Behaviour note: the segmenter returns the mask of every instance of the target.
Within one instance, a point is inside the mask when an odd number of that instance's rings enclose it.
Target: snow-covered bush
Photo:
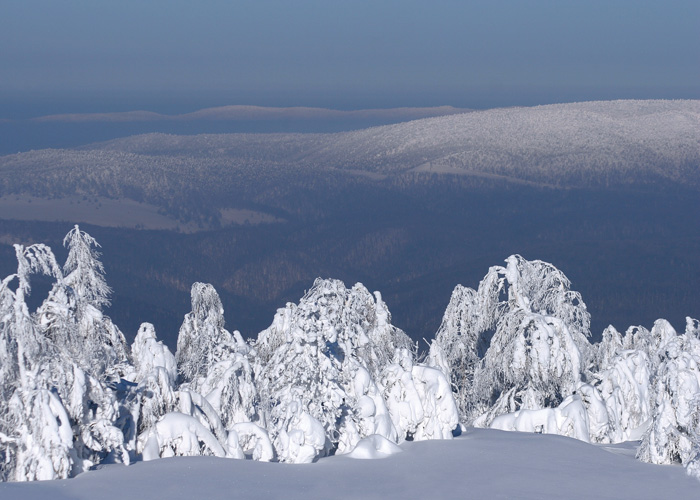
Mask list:
[[[242,422],[234,424],[228,431],[229,441],[234,432],[237,437],[240,448],[246,451],[251,450],[252,460],[268,462],[274,458],[274,451],[272,443],[266,430],[255,424],[250,422]]]
[[[20,481],[45,480],[65,478],[69,476],[73,467],[73,434],[68,415],[62,403],[56,394],[46,389],[25,390],[21,388],[14,392],[8,404],[14,408],[13,412],[17,426],[9,436],[3,433],[10,446],[3,454],[6,461],[3,465],[7,468],[4,472],[5,479]]]
[[[328,453],[331,447],[326,428],[323,423],[306,411],[308,404],[305,400],[305,396],[298,386],[280,394],[278,403],[272,409],[269,420],[272,428],[278,459],[283,462],[296,463],[310,463],[318,457]]]
[[[374,434],[360,440],[352,451],[347,454],[348,457],[355,459],[380,459],[403,451],[399,446],[392,441],[378,434]]]
[[[579,395],[572,395],[566,398],[557,408],[546,408],[534,410],[524,409],[512,413],[502,414],[494,419],[490,427],[496,429],[509,431],[532,432],[562,435],[589,442],[589,432],[588,413]]]
[[[414,362],[411,352],[406,349],[396,349],[393,363],[384,368],[378,384],[382,391],[394,426],[398,432],[399,443],[408,438],[415,440],[438,439],[452,439],[452,432],[459,423],[459,414],[450,385],[441,370]]]
[[[220,457],[228,456],[226,450],[212,432],[195,417],[177,412],[171,412],[162,417],[152,428],[139,437],[139,446],[138,450],[142,455],[145,461],[161,458],[176,456],[191,456],[210,455]]]
[[[445,376],[440,370],[423,365],[417,364],[412,367],[411,373],[420,399],[423,412],[423,418],[418,424],[413,436],[414,440],[443,439],[451,439],[453,431],[459,423],[459,415],[456,403],[453,397],[451,388]]]
[[[394,425],[381,390],[366,368],[357,363],[350,369],[355,371],[351,376],[351,382],[346,390],[355,402],[358,436],[378,435],[397,443],[399,439],[397,430]],[[338,453],[342,453],[356,444],[354,439],[347,443],[339,443]]]

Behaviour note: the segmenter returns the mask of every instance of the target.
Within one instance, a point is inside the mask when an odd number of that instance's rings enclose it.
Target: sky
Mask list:
[[[75,101],[102,99],[107,107],[119,107],[120,99],[158,111],[158,101],[181,101],[184,107],[205,104],[313,105],[346,109],[372,107],[451,105],[476,108],[613,98],[700,98],[700,3],[696,0],[598,0],[462,1],[373,0],[369,1],[177,0],[1,0],[0,5],[0,106],[21,106],[29,95],[34,103],[73,96]]]

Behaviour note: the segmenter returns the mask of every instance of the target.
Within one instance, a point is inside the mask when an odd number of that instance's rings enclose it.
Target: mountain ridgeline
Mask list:
[[[80,222],[109,249],[103,258],[114,290],[112,315],[130,337],[143,319],[154,323],[163,339],[173,347],[181,316],[188,310],[190,284],[196,281],[212,282],[241,332],[250,337],[261,330],[279,305],[298,298],[317,276],[332,276],[381,290],[401,326],[413,339],[432,338],[455,283],[476,287],[483,269],[515,253],[558,263],[588,300],[594,336],[608,325],[650,324],[660,315],[678,324],[687,314],[698,316],[700,267],[700,101],[612,101],[501,109],[455,114],[348,132],[321,134],[208,134],[185,136],[151,133],[68,149],[38,150],[0,157],[0,237],[5,243],[45,241],[56,248],[73,222]],[[13,248],[0,247],[0,272],[12,272]]]

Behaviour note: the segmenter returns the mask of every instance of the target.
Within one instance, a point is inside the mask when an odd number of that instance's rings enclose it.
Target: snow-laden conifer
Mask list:
[[[698,418],[700,414],[698,398],[700,394],[700,359],[692,354],[697,351],[693,344],[699,340],[682,335],[670,338],[658,350],[661,362],[657,370],[653,386],[654,396],[651,425],[644,435],[637,456],[644,461],[660,464],[679,462],[685,466],[689,466],[692,474],[697,466],[698,436]]]
[[[357,348],[357,357],[368,369],[375,379],[379,376],[383,368],[393,360],[396,349],[404,349],[415,353],[416,347],[406,333],[392,324],[392,316],[386,304],[383,300],[380,292],[374,291],[374,301],[365,287],[358,283],[353,288],[350,297],[350,310],[357,312],[367,326],[366,335],[368,342],[359,344]],[[362,304],[362,307],[357,307],[352,300]]]
[[[686,317],[686,323],[685,334],[687,338],[694,338],[700,340],[700,320],[689,317]]]
[[[24,299],[31,292],[30,275],[37,272],[57,277],[62,275],[51,250],[46,245],[38,244],[27,247],[14,245],[18,265],[17,272],[0,281],[0,480],[25,481],[68,477],[73,466],[72,450],[73,446],[73,435],[69,418],[63,402],[52,390],[54,349],[36,327]]]
[[[153,426],[163,415],[174,409],[177,400],[175,392],[176,388],[177,368],[175,358],[168,348],[156,338],[155,328],[149,323],[142,323],[138,331],[131,349],[134,365],[133,383],[138,384],[135,397],[134,419],[137,423],[137,432],[141,433]]]
[[[348,380],[342,370],[342,358],[351,353],[344,352],[343,347],[348,348],[348,336],[342,333],[340,343],[338,332],[343,330],[341,319],[346,300],[347,290],[341,281],[318,279],[297,306],[291,307],[288,315],[278,312],[278,317],[290,316],[284,331],[278,331],[278,335],[284,334],[284,342],[274,341],[278,345],[260,374],[258,379],[264,411],[280,460],[295,462],[313,460],[317,455],[327,453],[338,443],[343,418],[353,418],[349,397],[344,388]],[[265,334],[260,340],[272,339],[272,335]]]
[[[44,334],[53,340],[84,371],[101,380],[120,378],[129,362],[128,349],[124,336],[111,319],[102,313],[102,307],[108,305],[111,291],[104,278],[104,267],[99,258],[99,253],[94,249],[100,246],[94,238],[76,226],[65,237],[64,244],[68,249],[68,256],[63,268],[63,275],[54,285],[47,298],[37,312],[38,321]]]
[[[640,438],[649,422],[651,415],[652,392],[651,381],[653,367],[646,353],[640,350],[624,350],[604,363],[605,369],[594,375],[596,380],[595,387],[604,402],[608,419],[608,428],[606,436],[599,436],[596,440],[600,442],[611,442],[616,443]]]
[[[105,272],[97,250],[100,246],[94,238],[80,229],[76,224],[73,229],[67,233],[63,242],[64,246],[68,248],[69,252],[63,271],[64,271],[66,285],[71,287],[76,295],[82,300],[98,309],[110,304],[109,296],[112,290],[107,284],[104,276]]]
[[[552,264],[540,261],[528,261],[517,254],[506,259],[507,266],[493,266],[481,282],[478,290],[456,289],[433,348],[431,363],[446,370],[456,392],[463,418],[468,422],[478,415],[478,425],[488,425],[497,415],[525,408],[532,409],[558,406],[580,383],[589,355],[590,316],[579,293],[571,290],[568,278]],[[467,384],[471,376],[474,384],[471,389],[459,384]],[[463,376],[465,381],[456,382]]]
[[[196,392],[204,396],[219,414],[226,427],[241,422],[247,422],[257,419],[257,392],[250,360],[255,354],[237,331],[231,333],[224,328],[225,324],[223,306],[217,292],[211,284],[194,283],[191,290],[192,311],[185,316],[178,338],[176,358],[181,388]]]
[[[333,449],[340,453],[350,451],[361,438],[377,433],[395,441],[398,437],[376,379],[398,346],[412,352],[413,344],[405,333],[392,325],[390,314],[379,293],[372,294],[359,282],[348,290],[341,281],[318,279],[297,305],[291,304],[278,311],[271,326],[259,335],[255,348],[259,355],[256,369],[262,399],[261,403],[281,459],[292,461],[311,456],[298,439],[317,428],[313,421],[318,422],[325,431],[324,441],[315,436],[307,436],[317,447],[315,454],[326,453]],[[297,429],[294,425],[302,425],[304,429]]]
[[[102,461],[108,457],[126,463],[130,460],[125,446],[123,430],[135,435],[135,424],[131,425],[128,408],[122,406],[115,389],[122,375],[130,370],[128,349],[123,334],[101,310],[102,306],[109,304],[108,295],[110,291],[104,279],[104,269],[95,250],[99,245],[92,237],[75,226],[63,240],[69,251],[62,273],[56,274],[56,280],[49,294],[35,314],[35,320],[41,333],[56,353],[49,363],[53,367],[51,384],[63,400],[75,430],[75,447],[74,474]]]
[[[474,376],[480,361],[479,353],[483,353],[486,347],[483,335],[492,322],[494,310],[488,306],[494,303],[491,294],[486,294],[487,287],[480,287],[481,294],[473,289],[457,285],[453,292],[439,328],[429,348],[428,365],[441,369],[451,384],[461,417],[466,421],[470,421],[475,408],[474,385]]]
[[[593,346],[594,358],[594,371],[601,371],[608,368],[612,359],[623,351],[623,336],[616,330],[614,326],[610,325],[603,330],[601,341]]]

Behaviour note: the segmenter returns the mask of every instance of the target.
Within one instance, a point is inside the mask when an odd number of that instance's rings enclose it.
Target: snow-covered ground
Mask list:
[[[405,451],[377,460],[354,460],[345,456],[322,458],[315,464],[297,465],[204,457],[182,457],[135,463],[130,466],[109,465],[68,480],[22,483],[0,483],[0,496],[3,500],[62,499],[95,499],[105,500],[130,498],[197,499],[239,498],[244,499],[396,499],[535,498],[594,499],[696,499],[700,497],[700,482],[685,475],[683,467],[651,465],[635,460],[633,447],[630,443],[608,446],[592,445],[561,436],[510,432],[485,429],[470,429],[455,440],[407,442],[400,446]]]

